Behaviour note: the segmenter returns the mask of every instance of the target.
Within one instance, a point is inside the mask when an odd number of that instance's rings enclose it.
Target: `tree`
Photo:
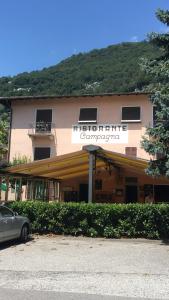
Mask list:
[[[4,154],[7,153],[8,137],[9,121],[9,112],[7,111],[3,112],[1,112],[0,119],[0,160]]]
[[[162,53],[157,59],[148,60],[150,59],[143,59],[141,66],[144,71],[153,78],[153,83],[148,86],[145,90],[151,92],[151,96],[150,97],[152,102],[155,107],[155,122],[153,127],[154,128],[150,127],[146,130],[146,134],[142,141],[142,145],[143,149],[155,158],[150,160],[146,173],[156,177],[162,175],[169,177],[169,32],[165,33],[151,33],[149,36],[149,42],[159,47],[159,54],[161,49]],[[157,18],[165,25],[169,26],[169,10],[164,10],[158,9],[156,13]]]
[[[8,118],[7,114],[4,114],[2,118],[0,120],[0,145],[7,145],[8,141]]]

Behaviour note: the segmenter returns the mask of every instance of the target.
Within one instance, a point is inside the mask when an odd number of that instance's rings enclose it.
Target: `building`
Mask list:
[[[121,94],[87,95],[79,96],[46,96],[1,98],[0,102],[10,102],[12,113],[9,149],[9,157],[10,161],[17,160],[28,162],[38,161],[28,164],[26,168],[14,167],[7,170],[17,178],[18,174],[23,177],[28,175],[36,177],[38,181],[36,188],[32,189],[32,184],[29,179],[25,184],[25,177],[22,183],[19,178],[17,183],[13,183],[12,185],[16,192],[18,186],[23,187],[18,189],[17,198],[40,198],[43,183],[41,179],[48,179],[45,188],[45,199],[58,199],[61,201],[87,201],[89,193],[91,192],[93,201],[98,202],[144,202],[147,194],[152,193],[156,202],[162,201],[166,201],[169,190],[168,180],[164,178],[158,180],[147,176],[144,171],[150,157],[141,147],[140,142],[147,126],[153,126],[153,106],[147,93],[125,93]],[[95,145],[95,153],[92,164],[92,178],[90,183],[94,186],[94,192],[89,190],[88,171],[88,166],[82,164],[81,159],[79,155],[87,151],[87,153],[92,154],[91,148],[85,148],[85,145]],[[69,165],[65,166],[66,158],[70,165],[70,156],[74,157],[74,163],[77,157],[78,164],[72,166],[68,174]],[[63,168],[59,168],[59,162],[63,158]],[[50,165],[49,170],[46,169],[46,165]],[[33,195],[29,190],[34,190]]]
[[[149,159],[149,157],[140,146],[141,137],[145,131],[145,127],[153,123],[152,105],[147,94],[121,94],[117,95],[89,96],[53,97],[30,97],[18,99],[11,99],[12,115],[11,140],[9,152],[10,152],[10,161],[15,157],[26,155],[28,159],[35,160],[64,154],[80,150],[84,144],[96,144],[105,148],[103,149],[125,154],[130,154],[142,158]],[[98,130],[103,135],[107,136],[108,140],[99,138]],[[85,129],[93,133],[90,136],[85,133]],[[97,131],[98,140],[92,139]],[[112,124],[118,125],[115,128],[107,127]]]

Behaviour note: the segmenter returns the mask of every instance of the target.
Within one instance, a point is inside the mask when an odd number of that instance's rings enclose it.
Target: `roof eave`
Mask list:
[[[91,97],[96,97],[113,96],[120,96],[127,95],[125,96],[136,95],[150,95],[150,93],[146,92],[133,92],[127,93],[129,92],[125,92],[121,93],[109,93],[95,94],[91,94],[73,95],[44,95],[26,96],[18,96],[4,97],[0,97],[0,103],[4,102],[4,103],[13,101],[18,100],[29,100],[34,99],[38,100],[47,99],[56,99],[73,98]]]

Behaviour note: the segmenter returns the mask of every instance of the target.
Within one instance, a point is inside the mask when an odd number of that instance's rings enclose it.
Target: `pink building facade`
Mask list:
[[[125,154],[133,150],[128,148],[135,148],[133,151],[137,157],[148,159],[150,158],[141,147],[140,144],[141,139],[145,132],[146,127],[153,124],[153,109],[150,101],[148,95],[144,94],[131,94],[127,95],[114,95],[92,96],[48,98],[40,99],[42,98],[18,99],[12,101],[12,123],[11,132],[10,155],[10,162],[16,157],[25,156],[32,161],[34,160],[35,152],[37,148],[50,148],[48,155],[52,156],[65,154],[79,150],[86,144],[96,144],[108,150]],[[48,135],[45,130],[37,133],[37,122],[43,128],[43,122],[51,124],[51,131]],[[48,114],[47,118],[44,114]]]
[[[73,96],[61,97],[48,96],[28,97],[21,97],[10,99],[11,103],[12,115],[9,156],[10,161],[20,158],[24,158],[28,162],[61,155],[81,150],[83,146],[91,144],[99,146],[106,150],[123,154],[132,157],[150,160],[149,156],[141,147],[140,143],[147,126],[153,126],[153,107],[148,94],[131,93],[133,94],[116,94]],[[102,168],[95,173],[95,202],[144,202],[147,191],[152,191],[156,202],[163,201],[169,190],[168,182],[153,179],[145,175],[140,175],[127,170],[117,175],[114,171],[110,175]],[[82,176],[76,178],[68,179],[61,182],[59,192],[58,201],[86,201],[88,186],[88,180],[87,176]],[[21,198],[25,199],[24,194]]]

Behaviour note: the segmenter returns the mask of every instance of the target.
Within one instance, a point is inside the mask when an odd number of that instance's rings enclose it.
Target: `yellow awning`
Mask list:
[[[46,159],[26,164],[23,164],[7,168],[6,170],[11,174],[15,174],[28,175],[37,177],[42,176],[40,177],[51,178],[61,180],[78,177],[88,174],[89,161],[88,163],[89,153],[85,150],[81,150],[79,151]],[[145,175],[145,170],[148,165],[148,161],[142,159],[134,158],[118,153],[109,151],[102,149],[95,152],[97,157],[96,162],[96,169],[104,166],[110,162],[115,166],[123,169],[127,169],[139,174]]]

